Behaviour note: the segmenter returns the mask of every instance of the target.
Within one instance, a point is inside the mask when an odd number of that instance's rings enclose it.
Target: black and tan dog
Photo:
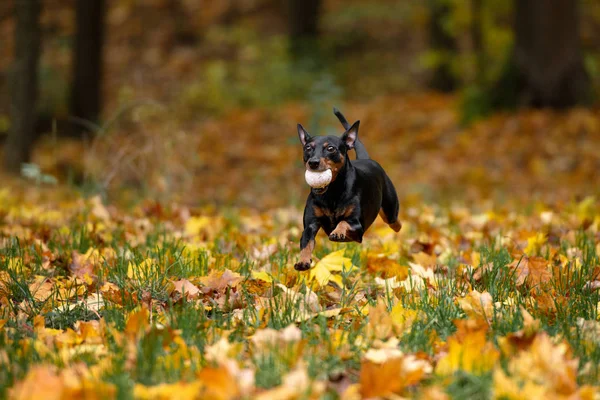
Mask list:
[[[301,239],[301,248],[300,259],[295,265],[295,269],[301,271],[310,269],[316,234],[322,227],[331,241],[344,242],[355,241],[361,243],[364,234],[379,214],[386,223],[397,233],[401,228],[401,224],[398,220],[399,203],[396,191],[391,181],[381,166],[370,158],[364,146],[358,138],[359,120],[350,126],[344,116],[334,107],[334,112],[346,131],[340,137],[332,136],[312,136],[298,123],[299,138],[303,146],[305,167],[309,171],[321,172],[331,169],[331,180],[328,185],[320,188],[312,188],[307,200],[304,212],[304,229]],[[353,148],[356,152],[356,160],[350,160],[347,153]]]

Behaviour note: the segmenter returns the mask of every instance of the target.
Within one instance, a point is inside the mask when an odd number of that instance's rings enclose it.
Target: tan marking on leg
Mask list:
[[[340,234],[345,236],[351,229],[349,224],[345,221],[340,221],[333,232],[331,233],[334,234]]]
[[[315,216],[317,217],[321,217],[325,215],[325,213],[323,209],[317,206],[313,205],[313,211]]]
[[[352,214],[355,209],[355,205],[353,204],[351,204],[344,209],[342,210],[341,215],[342,216],[346,218],[347,218]]]
[[[303,262],[310,264],[312,256],[312,251],[314,250],[315,242],[314,240],[310,240],[306,247],[302,249],[301,248],[300,257],[300,261]]]
[[[340,221],[334,230],[329,236],[330,241],[343,242],[348,242],[353,241],[352,236],[352,232],[350,225],[345,221]]]
[[[316,217],[319,217],[326,216],[330,218],[334,216],[334,215],[329,209],[316,206],[313,205],[313,210]]]

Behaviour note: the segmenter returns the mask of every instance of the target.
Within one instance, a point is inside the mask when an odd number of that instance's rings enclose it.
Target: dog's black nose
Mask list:
[[[320,161],[316,160],[309,160],[308,163],[309,167],[314,170],[318,168],[320,164]]]

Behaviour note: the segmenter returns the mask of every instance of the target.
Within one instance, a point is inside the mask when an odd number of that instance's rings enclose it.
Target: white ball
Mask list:
[[[326,186],[331,182],[332,178],[332,172],[330,168],[326,170],[321,172],[317,172],[306,170],[305,175],[305,179],[308,184],[313,188],[322,188]]]

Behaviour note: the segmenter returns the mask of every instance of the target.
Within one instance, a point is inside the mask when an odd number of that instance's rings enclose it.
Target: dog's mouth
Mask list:
[[[324,194],[327,190],[328,189],[328,185],[321,188],[312,188],[313,193],[320,195]]]
[[[312,189],[313,193],[318,194],[322,194],[326,192],[327,188],[332,181],[332,173],[331,169],[326,169],[322,171],[316,171],[307,169],[305,172],[305,179],[308,184]]]

